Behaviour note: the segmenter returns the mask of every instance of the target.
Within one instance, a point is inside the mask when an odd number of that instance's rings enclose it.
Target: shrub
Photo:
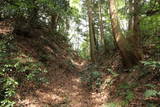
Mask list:
[[[41,69],[41,64],[40,64],[36,62],[29,62],[23,63],[18,60],[16,60],[17,52],[19,51],[15,50],[16,48],[14,44],[14,39],[12,35],[1,35],[0,38],[0,75],[0,106],[5,107],[11,107],[16,103],[13,101],[13,97],[16,93],[16,89],[24,80],[38,82],[44,81],[44,79],[43,77],[39,78],[36,77],[41,74],[43,72],[45,72],[45,70]]]
[[[86,72],[82,74],[81,80],[87,83],[87,87],[88,85],[89,89],[93,89],[91,90],[96,89],[100,88],[100,86],[101,86],[103,82],[102,77],[102,73],[97,71],[93,71],[96,69],[94,68],[95,69],[91,69],[84,71]]]

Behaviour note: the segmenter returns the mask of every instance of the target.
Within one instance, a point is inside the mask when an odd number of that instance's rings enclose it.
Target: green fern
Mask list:
[[[145,84],[144,86],[151,88],[156,88],[156,85],[152,84]]]
[[[160,67],[160,61],[142,61],[141,63],[147,66],[156,67]]]
[[[128,101],[129,101],[133,100],[135,96],[134,95],[133,91],[127,91],[125,99]]]
[[[150,97],[157,96],[159,92],[158,92],[155,90],[146,90],[144,94],[145,99],[146,98]]]
[[[109,73],[110,73],[114,76],[112,77],[116,77],[120,75],[119,74],[112,71],[114,70],[111,69],[107,69]]]

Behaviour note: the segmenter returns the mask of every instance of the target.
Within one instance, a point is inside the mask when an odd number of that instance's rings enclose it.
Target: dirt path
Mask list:
[[[49,76],[50,84],[44,85],[39,89],[33,92],[24,99],[18,102],[22,105],[20,106],[29,107],[100,107],[106,102],[108,93],[104,91],[105,92],[96,93],[98,92],[89,92],[88,90],[81,81],[80,78],[80,73],[84,67],[84,65],[77,65],[77,67],[74,71],[68,72],[62,69],[56,68],[52,69],[52,68],[49,70],[50,74]]]

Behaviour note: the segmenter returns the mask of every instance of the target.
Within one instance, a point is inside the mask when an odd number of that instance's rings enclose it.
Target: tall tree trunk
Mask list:
[[[93,21],[92,8],[92,1],[91,0],[87,0],[88,15],[89,26],[89,30],[90,44],[90,51],[91,59],[94,63],[96,60],[96,46],[95,35],[94,27],[93,23],[94,25]]]
[[[132,67],[133,65],[137,64],[139,60],[137,58],[135,54],[131,44],[125,39],[122,33],[119,23],[117,11],[116,7],[116,3],[115,0],[109,0],[110,7],[109,8],[111,20],[112,28],[112,33],[113,31],[114,38],[119,49],[122,57],[123,59],[124,64],[128,67]]]
[[[140,14],[139,16],[140,12],[140,4],[141,0],[134,0],[134,16],[133,21],[134,19],[133,32],[134,40],[136,41],[136,45],[139,46],[140,42],[140,25],[139,27],[140,21]]]
[[[96,54],[98,51],[98,36],[96,37],[95,25],[93,15],[92,18],[92,23],[93,35],[95,43],[96,50]]]
[[[54,13],[51,17],[51,25],[50,28],[51,26],[51,31],[56,31],[57,29],[57,25],[59,16],[55,13],[55,15]]]
[[[141,60],[143,57],[142,46],[141,48],[140,41],[141,43],[140,39],[140,35],[141,37],[140,32],[140,25],[139,27],[140,19],[140,14],[139,16],[140,10],[140,4],[141,0],[129,0],[129,7],[130,7],[129,11],[131,15],[130,14],[129,25],[129,30],[128,28],[129,32],[129,37],[128,39],[131,44],[132,42],[132,46],[135,51],[136,52],[134,52],[137,58],[137,59]]]
[[[101,0],[99,0],[99,23],[100,31],[101,43],[104,47],[105,52],[107,52],[107,42],[105,37],[104,36],[104,28],[102,16],[102,5]]]
[[[128,26],[128,30],[130,34],[133,33],[133,29],[134,21],[133,17],[134,11],[133,0],[129,0],[129,19]]]

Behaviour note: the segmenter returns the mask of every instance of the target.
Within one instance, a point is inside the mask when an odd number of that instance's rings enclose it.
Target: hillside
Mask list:
[[[57,107],[64,106],[68,107],[69,106],[89,106],[93,107],[95,105],[100,105],[104,103],[106,97],[102,97],[108,93],[104,93],[101,95],[100,93],[92,92],[93,96],[89,95],[92,93],[84,86],[86,84],[81,81],[81,75],[83,71],[87,65],[87,61],[84,60],[79,57],[76,52],[71,49],[69,44],[67,43],[67,39],[62,35],[57,33],[53,34],[48,34],[50,33],[42,29],[32,29],[32,35],[19,34],[19,35],[13,32],[12,34],[14,38],[13,40],[15,45],[14,45],[17,51],[16,52],[16,59],[18,59],[21,63],[25,64],[30,63],[40,63],[42,69],[46,69],[47,73],[40,74],[39,76],[42,76],[47,80],[41,83],[30,82],[24,79],[23,79],[26,74],[19,73],[18,72],[16,76],[22,76],[20,77],[15,77],[22,80],[20,81],[23,81],[23,85],[22,82],[18,87],[17,93],[14,99],[16,101],[16,105],[14,106],[20,106],[31,107],[36,106],[40,107],[49,106]],[[93,99],[98,96],[103,98],[99,99]]]
[[[157,0],[78,0],[0,0],[0,107],[160,107],[160,25],[160,16],[159,12],[160,8],[160,2]]]
[[[5,36],[13,35],[13,41],[14,47],[16,54],[15,58],[19,60],[23,64],[31,63],[32,64],[40,64],[40,68],[48,72],[41,73],[32,78],[41,78],[42,75],[44,80],[39,83],[25,79],[24,80],[25,75],[28,75],[26,70],[23,74],[23,72],[16,73],[15,77],[22,82],[17,88],[17,93],[13,100],[17,102],[15,106],[34,107],[42,107],[46,106],[57,107],[99,107],[108,104],[108,105],[113,104],[109,102],[117,102],[114,104],[122,105],[126,103],[129,103],[128,107],[137,106],[146,107],[146,102],[150,101],[155,103],[159,103],[159,99],[155,98],[145,99],[143,94],[147,90],[154,88],[154,89],[159,90],[159,82],[157,74],[152,73],[148,71],[143,73],[143,70],[147,69],[144,65],[140,65],[134,68],[124,72],[124,67],[123,69],[121,58],[118,53],[112,56],[105,58],[109,60],[101,60],[106,56],[100,57],[98,63],[93,64],[83,59],[74,51],[71,48],[67,41],[66,37],[58,33],[50,33],[42,28],[40,29],[33,29],[30,35],[21,34],[17,34],[14,32]],[[121,97],[116,97],[120,95],[121,93]],[[156,68],[154,71],[156,72]]]

